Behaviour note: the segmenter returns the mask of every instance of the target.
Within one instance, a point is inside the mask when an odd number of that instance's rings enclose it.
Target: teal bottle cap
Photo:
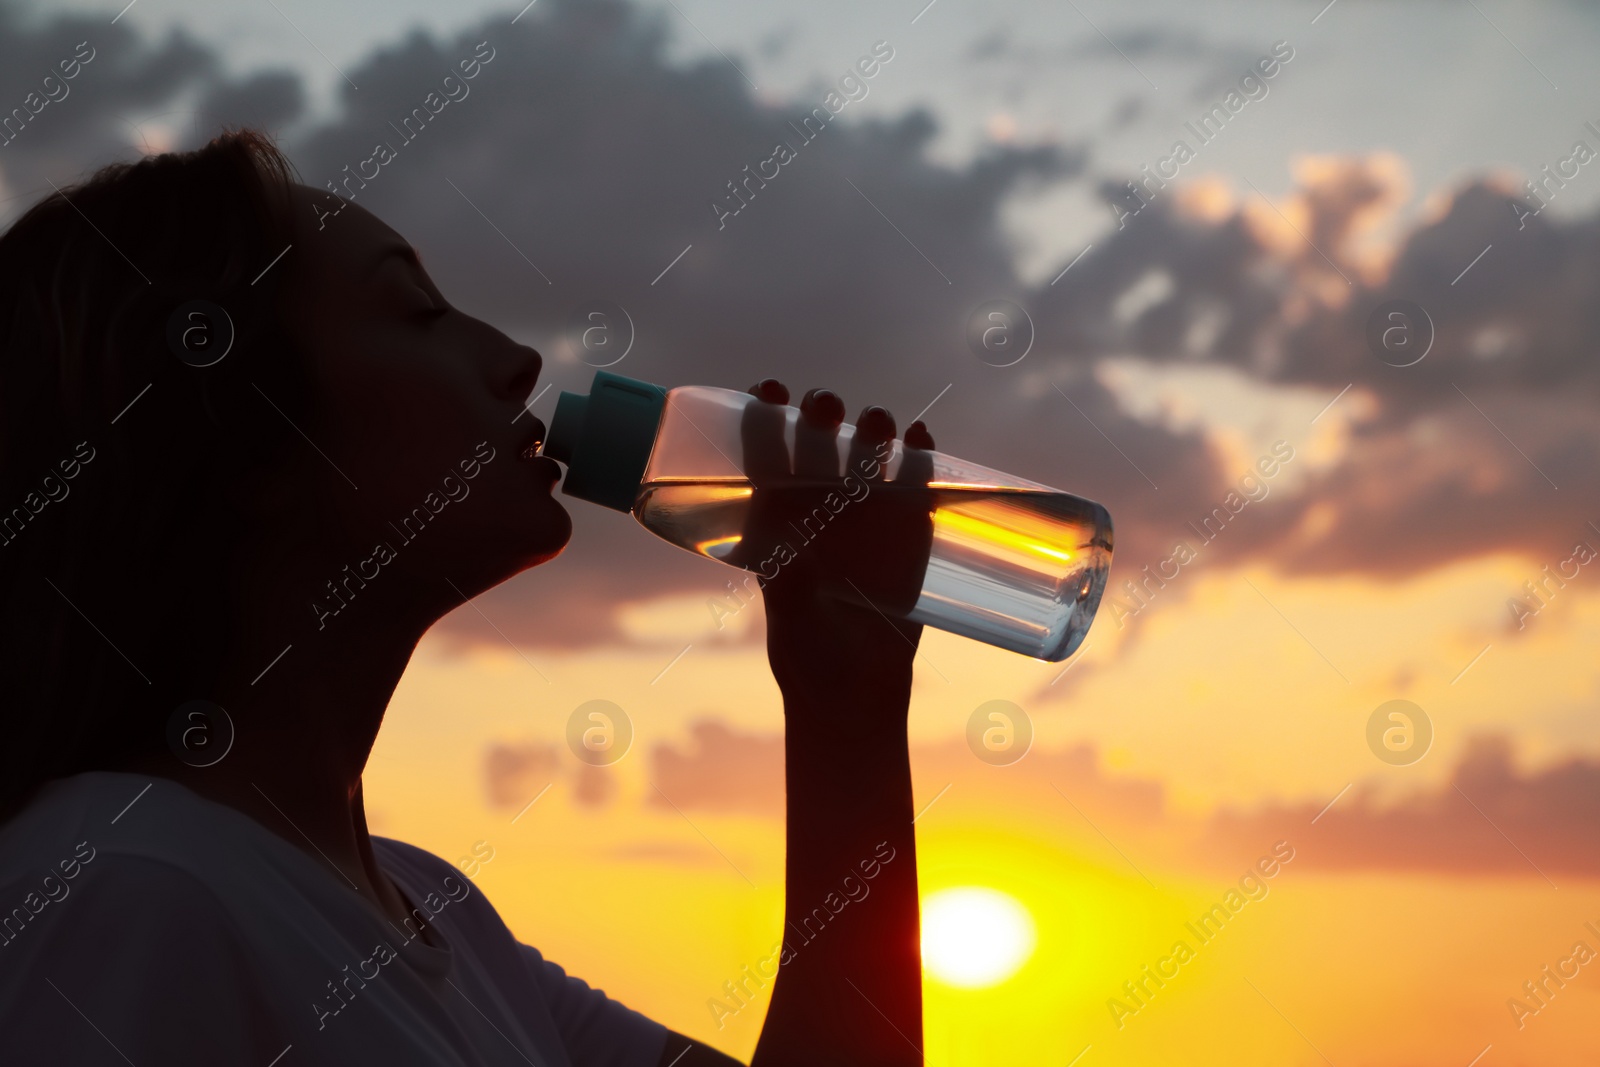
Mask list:
[[[666,388],[604,371],[597,371],[588,395],[562,391],[541,453],[567,466],[561,489],[566,494],[624,512],[631,512],[648,464],[666,401]]]

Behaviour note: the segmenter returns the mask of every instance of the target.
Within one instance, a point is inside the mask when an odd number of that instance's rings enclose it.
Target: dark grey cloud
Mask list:
[[[1171,189],[1110,235],[1059,285],[1023,281],[1000,212],[1017,193],[1083,178],[1081,146],[999,147],[956,167],[929,158],[938,125],[926,110],[863,119],[848,107],[806,144],[793,130],[822,98],[763,104],[721,56],[684,65],[668,60],[669,23],[619,0],[544,0],[512,26],[509,12],[451,37],[417,31],[348,66],[335,117],[307,125],[300,82],[281,72],[227,78],[215,50],[180,35],[148,42],[128,28],[66,17],[27,22],[0,6],[0,92],[27,93],[29,64],[93,35],[98,58],[0,159],[8,196],[43,188],[137,145],[127,109],[192,106],[196,128],[243,121],[288,127],[290,151],[309,185],[338,179],[385,142],[397,155],[356,197],[420,246],[443,290],[461,306],[542,347],[555,389],[586,389],[591,370],[565,356],[560,335],[573,312],[596,296],[625,306],[638,332],[621,372],[665,383],[743,387],[768,374],[839,389],[852,408],[882,402],[908,418],[950,386],[928,417],[942,449],[1103,501],[1117,520],[1118,579],[1168,554],[1189,523],[1212,511],[1238,478],[1204,436],[1133,417],[1093,374],[1107,355],[1134,355],[1158,364],[1230,367],[1257,382],[1337,393],[1348,384],[1378,400],[1373,418],[1355,425],[1344,462],[1312,478],[1303,495],[1276,494],[1207,553],[1213,562],[1266,559],[1294,572],[1409,574],[1483,552],[1516,550],[1540,559],[1581,531],[1600,481],[1594,288],[1600,281],[1600,221],[1535,217],[1520,230],[1506,190],[1474,181],[1407,234],[1383,282],[1364,282],[1355,239],[1389,195],[1382,174],[1358,162],[1326,169],[1304,185],[1303,240],[1266,243],[1238,210],[1208,221],[1181,210]],[[575,542],[561,558],[484,596],[476,610],[457,611],[442,628],[457,640],[573,646],[618,639],[617,606],[668,592],[719,594],[732,573],[652,539],[625,517],[574,502]],[[1024,304],[1038,328],[1034,351],[1016,368],[987,367],[966,348],[965,319],[978,304],[1002,296]],[[1421,302],[1439,330],[1430,357],[1412,368],[1385,367],[1365,345],[1366,315],[1392,296]],[[407,143],[395,128],[483,41],[495,52],[469,87]],[[784,140],[797,154],[738,214],[720,221],[711,204]],[[1128,321],[1115,314],[1120,298],[1155,274],[1169,279],[1168,293]],[[1140,53],[1212,47],[1155,33],[1116,40]],[[1191,344],[1197,321],[1221,313],[1221,327],[1202,345]],[[1001,53],[1013,43],[998,37],[973,46]]]
[[[1394,401],[1384,409],[1394,424],[1407,422],[1420,408],[1444,409],[1456,403],[1450,385],[1554,391],[1574,386],[1589,396],[1600,383],[1600,366],[1583,356],[1600,328],[1600,312],[1584,297],[1600,277],[1600,223],[1594,217],[1559,223],[1548,216],[1531,218],[1520,232],[1511,193],[1488,180],[1471,181],[1448,196],[1439,215],[1403,235],[1394,262],[1380,284],[1365,285],[1353,241],[1367,212],[1382,205],[1387,188],[1378,172],[1359,159],[1335,163],[1314,184],[1297,189],[1309,211],[1288,254],[1262,244],[1238,209],[1216,222],[1201,221],[1179,210],[1171,192],[1161,192],[1106,243],[1094,270],[1079,278],[1069,297],[1045,311],[1049,326],[1078,350],[1120,341],[1155,360],[1200,360],[1230,365],[1270,383],[1343,387],[1353,380]],[[1432,354],[1414,367],[1392,368],[1375,358],[1364,337],[1366,319],[1375,306],[1393,297],[1405,297],[1427,308],[1438,331]],[[1123,326],[1108,313],[1118,297],[1152,270],[1165,273],[1171,281],[1170,294]],[[1218,304],[1227,309],[1226,327],[1201,351],[1185,350],[1182,337],[1199,317]],[[1313,288],[1334,281],[1347,289],[1349,299],[1333,303],[1316,301],[1296,312]],[[1106,182],[1101,191],[1107,202],[1129,203],[1122,182]],[[1503,333],[1505,342],[1485,349],[1485,335]]]
[[[967,61],[1024,64],[1078,60],[1089,58],[1123,61],[1147,57],[1184,61],[1211,61],[1220,58],[1232,59],[1252,54],[1238,43],[1212,41],[1181,29],[1152,24],[1122,28],[1110,27],[1104,35],[1092,32],[1069,44],[1044,42],[1026,37],[1021,38],[1008,26],[997,27],[975,38],[962,55]]]
[[[11,119],[0,149],[0,227],[52,192],[50,183],[65,184],[106,163],[133,158],[179,139],[200,140],[203,130],[222,124],[256,123],[272,130],[295,120],[302,111],[304,92],[298,75],[279,71],[234,76],[215,48],[179,30],[154,39],[140,33],[131,19],[114,23],[107,17],[31,10],[0,0],[0,115]]]
[[[827,91],[790,106],[758,103],[736,71],[720,58],[681,67],[668,61],[663,20],[620,3],[558,2],[535,6],[515,27],[498,18],[450,40],[415,34],[347,70],[362,90],[342,92],[340,118],[294,140],[293,153],[308,184],[337,178],[381,142],[395,142],[398,156],[356,197],[419,245],[444,289],[465,308],[545,347],[548,379],[559,388],[586,389],[590,370],[561,361],[559,335],[583,299],[599,296],[628,308],[639,336],[621,372],[660,382],[744,387],[777,373],[797,388],[834,385],[854,408],[880,401],[908,417],[953,385],[930,418],[949,449],[993,455],[996,427],[1017,423],[1007,404],[1016,384],[978,361],[964,343],[965,316],[979,302],[1022,289],[999,220],[1000,208],[1019,187],[1073,178],[1082,168],[1082,151],[1068,147],[1000,148],[961,168],[929,160],[937,123],[921,109],[886,119],[858,119],[848,106],[808,142],[796,132]],[[483,608],[514,641],[578,644],[615,636],[612,610],[620,601],[673,591],[721,592],[728,573],[651,540],[624,518],[575,503],[576,538],[564,558],[485,597]],[[394,127],[453,64],[484,40],[495,50],[465,99],[451,104],[412,143],[401,144]],[[739,213],[722,221],[711,206],[782,141],[798,153]],[[1048,468],[1036,463],[1033,476],[1048,479],[1059,455],[1100,448],[1103,439],[1058,399],[1049,421]],[[1157,471],[1194,466],[1159,431],[1128,442]],[[457,612],[448,625],[483,640],[501,640],[475,612]],[[1109,398],[1087,386],[1078,402],[1114,424]],[[876,79],[895,77],[891,58]]]
[[[50,191],[47,179],[68,180],[86,168],[130,153],[141,141],[130,117],[179,99],[186,93],[227,85],[216,51],[177,30],[158,42],[144,39],[129,24],[81,15],[33,17],[11,3],[0,4],[0,115],[10,116],[19,108],[28,118],[15,138],[0,148],[0,172],[15,201],[0,206],[0,218],[13,218],[18,203]],[[51,101],[36,111],[27,102],[30,92]],[[78,60],[73,78],[63,79],[62,62]],[[48,76],[56,82],[50,89],[42,88]]]
[[[758,51],[764,59],[773,60],[788,54],[794,42],[794,38],[797,28],[792,22],[765,35],[758,44]]]
[[[1187,96],[1192,100],[1208,99],[1235,87],[1240,76],[1247,72],[1270,42],[1255,44],[1212,40],[1178,28],[1149,24],[1122,28],[1107,28],[1105,33],[1091,32],[1070,43],[1054,43],[1018,35],[1008,26],[994,28],[973,39],[961,56],[971,64],[993,64],[1008,70],[1029,71],[1048,66],[1081,65],[1086,61],[1131,64],[1145,76],[1141,61],[1151,68],[1161,63],[1163,82],[1176,78],[1179,70],[1198,69],[1198,77],[1191,77]]]
[[[1126,96],[1116,103],[1106,121],[1106,128],[1113,131],[1118,131],[1136,123],[1147,113],[1149,106],[1147,99],[1136,96]]]
[[[267,71],[248,76],[237,82],[225,83],[213,86],[203,99],[195,118],[199,129],[209,131],[225,126],[250,126],[275,135],[301,116],[305,105],[305,92],[301,81],[296,75],[283,71]]]
[[[1005,59],[1016,46],[1008,30],[994,29],[974,39],[964,52],[963,58],[969,62],[979,62]]]
[[[1312,478],[1301,495],[1274,499],[1217,546],[1213,559],[1268,558],[1292,572],[1410,575],[1480,554],[1510,550],[1539,560],[1570,546],[1596,516],[1592,504],[1600,490],[1600,422],[1595,419],[1600,372],[1591,354],[1600,337],[1595,303],[1586,296],[1600,281],[1600,223],[1591,217],[1561,223],[1544,214],[1519,227],[1512,196],[1494,181],[1472,181],[1454,193],[1437,216],[1404,235],[1383,281],[1366,285],[1354,243],[1365,214],[1384,204],[1380,173],[1359,160],[1332,165],[1303,191],[1307,214],[1285,250],[1264,244],[1238,210],[1217,221],[1201,221],[1177,209],[1173,194],[1159,194],[1095,253],[1097,261],[1063,298],[1039,304],[1040,330],[1081,354],[1112,348],[1163,364],[1228,366],[1262,383],[1313,388],[1332,399],[1349,385],[1377,400],[1374,416],[1355,425],[1344,462]],[[1400,297],[1427,309],[1437,335],[1426,359],[1399,369],[1379,360],[1366,341],[1366,320],[1380,304]],[[1127,323],[1110,314],[1119,297],[1154,271],[1169,279],[1168,294]],[[1221,307],[1226,322],[1198,352],[1184,342],[1194,324]],[[1338,300],[1315,296],[1332,288]]]

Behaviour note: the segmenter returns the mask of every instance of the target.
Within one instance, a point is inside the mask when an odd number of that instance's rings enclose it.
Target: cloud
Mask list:
[[[537,741],[516,742],[493,742],[484,750],[483,777],[487,798],[491,807],[502,809],[521,809],[540,796],[546,788],[558,782],[565,782],[570,788],[573,801],[580,807],[594,809],[608,807],[619,793],[616,767],[598,766],[563,758],[556,744]]]
[[[1209,41],[1185,30],[1147,23],[1143,25],[1115,28],[1104,35],[1094,32],[1085,33],[1081,40],[1065,45],[1042,45],[1032,41],[1019,41],[1008,27],[997,27],[979,36],[966,49],[962,57],[970,62],[1003,62],[1014,65],[1089,59],[1107,59],[1125,63],[1129,57],[1152,57],[1191,62],[1228,60],[1248,54],[1241,44]]]
[[[1142,856],[1163,854],[1203,868],[1258,849],[1263,842],[1290,839],[1311,864],[1325,870],[1364,870],[1462,876],[1600,876],[1600,847],[1590,830],[1600,819],[1600,762],[1578,758],[1527,773],[1515,768],[1510,741],[1497,735],[1474,738],[1446,785],[1393,802],[1383,800],[1374,784],[1359,785],[1324,812],[1325,801],[1219,809],[1200,820],[1169,809],[1161,782],[1106,771],[1093,745],[1033,751],[1007,768],[980,764],[960,740],[913,746],[912,760],[922,802],[935,799],[944,783],[971,796],[977,790],[988,803],[1061,811],[1063,823],[1086,833],[1113,826],[1116,841],[1137,843]],[[782,735],[742,732],[715,718],[695,722],[688,744],[659,744],[652,753],[651,777],[669,800],[650,792],[646,803],[655,808],[781,819],[784,812]]]
[[[652,782],[656,788],[648,794],[647,803],[654,807],[706,810],[727,814],[746,814],[782,818],[784,807],[784,741],[781,735],[741,733],[719,719],[701,719],[691,724],[691,741],[682,747],[669,743],[658,744],[652,752]]]
[[[599,809],[608,806],[616,797],[618,790],[615,768],[579,763],[574,772],[573,799],[582,807]]]
[[[962,57],[968,62],[1001,61],[1014,56],[1016,45],[1008,31],[1001,29],[994,29],[971,41]]]
[[[1321,804],[1267,806],[1244,812],[1222,811],[1213,818],[1206,840],[1206,848],[1253,847],[1257,842],[1286,838],[1298,844],[1307,863],[1333,870],[1408,872],[1454,876],[1502,876],[1534,879],[1600,875],[1600,845],[1592,832],[1600,816],[1600,762],[1575,758],[1537,771],[1523,772],[1514,767],[1511,741],[1498,735],[1474,738],[1446,785],[1393,804],[1382,803],[1371,790],[1358,790],[1334,805],[1312,824]]]
[[[58,83],[53,99],[23,124],[14,139],[0,148],[0,170],[11,201],[0,205],[0,221],[12,218],[50,188],[47,179],[73,180],[84,167],[134,153],[144,141],[136,123],[155,109],[181,101],[188,92],[224,92],[231,83],[221,72],[221,63],[215,50],[176,30],[158,43],[146,40],[129,23],[113,24],[98,16],[63,15],[31,19],[10,4],[0,5],[0,115],[13,116],[30,92],[42,94],[41,85],[46,75],[61,76],[60,63],[80,55],[88,58],[73,78]]]
[[[607,858],[622,862],[639,862],[688,867],[723,867],[728,861],[709,846],[698,846],[682,843],[646,841],[610,848],[602,854]]]
[[[1590,295],[1600,283],[1600,221],[1539,215],[1519,229],[1508,184],[1488,177],[1466,183],[1406,230],[1395,214],[1410,195],[1403,167],[1392,156],[1296,160],[1291,192],[1273,207],[1250,192],[1182,178],[1096,245],[1061,286],[1023,281],[1001,215],[1018,194],[1084,179],[1085,145],[994,146],[962,165],[934,160],[935,117],[921,108],[882,118],[845,110],[807,143],[793,131],[820,99],[765,103],[720,56],[681,65],[668,58],[672,22],[620,0],[545,0],[515,24],[499,15],[452,36],[415,31],[345,68],[362,90],[340,86],[337,115],[305,119],[303,87],[291,73],[227,74],[215,48],[181,35],[148,42],[129,28],[63,16],[27,23],[0,7],[0,92],[26,92],[26,63],[94,34],[100,54],[73,91],[0,155],[6,195],[27,193],[141,142],[124,111],[191,105],[197,123],[251,121],[287,127],[290,151],[310,185],[333,180],[383,142],[401,142],[395,159],[357,197],[422,248],[437,281],[460,306],[541,347],[554,388],[586,390],[591,373],[562,337],[573,314],[595,297],[624,305],[637,327],[635,347],[618,371],[653,381],[741,387],[778,372],[796,389],[835,386],[854,410],[875,401],[908,416],[942,396],[928,416],[941,449],[1105,502],[1117,522],[1117,560],[1164,559],[1191,520],[1216,507],[1240,473],[1208,429],[1132,414],[1096,372],[1109,357],[1137,357],[1159,368],[1222,367],[1263,386],[1362,398],[1370,414],[1350,420],[1337,462],[1307,474],[1296,493],[1277,492],[1208,553],[1208,565],[1268,561],[1291,573],[1408,575],[1484,553],[1516,550],[1539,560],[1570,548],[1600,487],[1600,427],[1592,417],[1600,371],[1591,354],[1600,334]],[[575,542],[561,558],[484,596],[440,626],[453,640],[570,647],[628,640],[616,621],[619,606],[673,594],[718,595],[731,572],[652,539],[623,516],[574,502]],[[996,296],[1017,300],[1031,312],[1038,338],[1026,362],[1004,370],[984,365],[965,347],[966,316]],[[1367,315],[1394,296],[1422,303],[1438,330],[1432,353],[1404,370],[1380,363],[1364,341]],[[483,40],[496,51],[470,89],[405,144],[395,125]],[[737,215],[721,219],[712,205],[784,140],[797,154]],[[1210,48],[1143,31],[1115,38],[1140,54]],[[998,56],[1015,43],[992,35],[973,47]],[[888,83],[905,69],[891,59],[868,85]]]
[[[1294,190],[1274,207],[1246,189],[1231,195],[1224,186],[1168,188],[1095,250],[1096,265],[1058,299],[1036,298],[1039,329],[1076,354],[1115,349],[1169,367],[1206,365],[1229,369],[1265,386],[1312,390],[1332,400],[1349,387],[1368,413],[1352,419],[1338,462],[1319,469],[1293,495],[1279,494],[1210,554],[1215,561],[1268,560],[1290,574],[1409,576],[1475,556],[1510,551],[1543,561],[1584,535],[1600,483],[1600,426],[1593,417],[1600,372],[1589,355],[1600,336],[1589,293],[1600,283],[1600,223],[1593,217],[1564,222],[1540,215],[1520,230],[1509,185],[1496,177],[1475,180],[1436,200],[1432,213],[1407,232],[1394,216],[1409,190],[1403,163],[1382,157],[1297,160]],[[1380,304],[1398,297],[1423,305],[1437,333],[1430,353],[1417,365],[1398,369],[1379,360],[1366,341],[1366,321]],[[1157,297],[1126,322],[1116,315],[1120,299],[1152,276],[1165,280]],[[1164,500],[1201,513],[1215,504],[1209,483],[1192,482]],[[1137,501],[1134,521],[1150,518],[1179,538],[1180,524]],[[1194,343],[1195,330],[1220,312],[1221,321]]]
[[[846,110],[806,143],[793,131],[823,98],[776,107],[760,102],[721,58],[680,68],[668,60],[664,19],[624,3],[553,0],[530,10],[515,26],[499,16],[452,37],[416,31],[346,67],[361,91],[340,86],[337,116],[293,128],[286,145],[308,184],[334,180],[382,141],[398,143],[398,157],[357,197],[423,248],[434,276],[457,303],[545,351],[547,383],[584,391],[593,372],[570,356],[561,335],[585,300],[599,296],[625,305],[639,329],[633,354],[618,371],[671,384],[696,382],[740,388],[779,372],[797,389],[848,382],[847,401],[890,403],[905,416],[928,404],[950,377],[926,358],[962,336],[960,315],[951,320],[948,288],[980,293],[1015,283],[997,215],[1012,188],[1070,176],[1082,166],[1081,151],[1064,147],[996,150],[971,166],[951,168],[927,158],[937,127],[925,110],[862,122]],[[720,594],[730,573],[651,539],[622,516],[575,503],[576,537],[564,558],[490,594],[476,611],[457,612],[440,629],[459,641],[574,646],[623,640],[614,615],[619,605],[677,592]],[[185,145],[212,133],[196,122],[292,123],[305,93],[293,75],[269,73],[224,80],[218,53],[180,37],[157,47],[120,26],[93,71],[121,104],[175,107],[194,97],[198,105],[170,124]],[[125,125],[110,104],[68,99],[61,115],[85,127],[69,155],[46,155],[19,143],[1,163],[9,190],[73,178],[90,160],[137,154],[151,128]],[[496,52],[462,98],[406,144],[395,126],[483,40]],[[794,141],[801,154],[723,229],[711,207],[744,168],[768,158],[778,140]],[[945,404],[989,370],[959,346],[949,354],[962,378]],[[57,19],[49,37],[21,38],[31,53],[79,34],[78,23]],[[651,284],[681,252],[684,258],[657,284]],[[876,78],[898,73],[892,59]]]
[[[562,332],[584,298],[611,299],[628,310],[638,330],[634,351],[616,370],[648,380],[744,388],[765,375],[783,374],[797,392],[824,383],[841,389],[853,409],[881,401],[907,417],[953,386],[931,418],[952,452],[963,448],[956,426],[972,425],[969,451],[994,451],[994,429],[1016,417],[991,391],[993,378],[962,342],[967,306],[1020,286],[998,216],[1011,192],[1028,184],[1070,179],[1082,168],[1082,151],[1071,147],[996,148],[967,166],[951,167],[929,158],[937,126],[926,111],[859,120],[848,108],[807,142],[795,132],[823,97],[775,107],[759,101],[721,58],[682,67],[669,62],[662,19],[615,1],[579,4],[559,0],[534,7],[514,28],[499,18],[449,39],[416,33],[347,69],[362,90],[343,93],[340,116],[295,139],[294,156],[307,181],[317,185],[370,154],[448,66],[486,39],[495,52],[465,99],[452,104],[357,197],[420,246],[443,289],[463,307],[540,346],[555,387],[586,390],[591,370],[570,357]],[[614,615],[618,604],[678,593],[720,594],[730,573],[652,540],[622,516],[575,503],[575,542],[563,558],[496,591],[483,605],[500,630],[516,642],[573,645],[622,640]],[[712,204],[729,196],[727,184],[771,155],[780,140],[798,153],[736,216],[720,219]],[[1164,449],[1165,432],[1131,430],[1131,443],[1157,471],[1194,467],[1193,452]],[[1051,429],[1051,468],[1101,439],[1082,421]],[[445,625],[466,640],[501,640],[476,612],[457,612]],[[1115,426],[1113,398],[1088,387],[1077,403]],[[900,72],[892,59],[875,76],[880,85]],[[1052,421],[1069,408],[1056,397]]]
[[[484,780],[489,804],[497,808],[519,807],[527,803],[561,773],[561,761],[556,746],[548,743],[527,742],[518,744],[494,743],[486,750],[484,758]]]
[[[249,76],[237,82],[225,83],[213,86],[204,98],[198,111],[197,120],[200,130],[211,130],[224,126],[249,126],[275,134],[301,116],[305,103],[305,90],[298,77],[285,71],[266,71]]]
[[[1330,807],[1325,800],[1219,808],[1204,816],[1172,810],[1161,781],[1108,771],[1093,744],[1032,750],[1011,766],[995,767],[978,761],[960,738],[911,747],[919,803],[939,803],[946,792],[962,796],[957,803],[1060,812],[1063,833],[1105,834],[1144,858],[1192,869],[1221,868],[1275,840],[1290,840],[1308,861],[1323,871],[1370,871],[1470,877],[1600,877],[1600,845],[1590,831],[1600,820],[1600,760],[1575,758],[1527,772],[1517,768],[1510,739],[1495,734],[1473,737],[1445,785],[1394,799],[1377,779],[1356,785]],[[687,741],[659,743],[650,751],[644,805],[660,811],[783,820],[785,808],[783,735],[740,729],[709,715],[692,723]],[[486,763],[486,780],[500,807],[524,804],[558,771],[553,745],[494,746]],[[615,796],[614,768],[579,768],[603,779],[604,804]]]
[[[992,767],[977,760],[960,739],[941,743],[916,745],[912,751],[913,769],[920,783],[961,783],[963,788],[1025,792],[1033,802],[1044,802],[1068,811],[1073,804],[1094,819],[1109,819],[1122,824],[1150,824],[1160,818],[1164,803],[1163,787],[1149,780],[1105,775],[1092,745],[1080,745],[1061,750],[1034,750],[1009,767]],[[704,718],[692,724],[690,741],[682,745],[662,743],[653,750],[651,776],[659,791],[648,796],[650,806],[782,819],[784,811],[784,740],[781,734],[741,732],[717,718]]]

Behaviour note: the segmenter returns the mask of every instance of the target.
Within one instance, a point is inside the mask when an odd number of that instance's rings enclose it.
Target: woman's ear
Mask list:
[[[258,460],[247,464],[221,465],[216,469],[220,483],[212,488],[229,504],[230,510],[244,520],[256,524],[277,527],[288,525],[285,521],[295,509],[313,507],[307,485],[308,472],[298,469],[299,465],[290,455],[282,455],[277,463]]]
[[[226,387],[205,390],[202,400],[207,420],[214,432],[210,442],[216,453],[207,475],[216,481],[205,488],[227,502],[229,509],[243,521],[264,527],[288,529],[294,512],[318,510],[315,498],[316,475],[312,462],[323,462],[305,441],[286,413],[252,382],[239,389],[230,382]]]
[[[214,365],[181,369],[196,380],[197,447],[211,447],[215,454],[211,470],[218,483],[210,487],[242,517],[273,527],[283,526],[291,511],[317,508],[315,491],[327,461],[314,445],[309,382],[295,349],[261,308],[240,308],[237,313],[239,334],[230,353]]]

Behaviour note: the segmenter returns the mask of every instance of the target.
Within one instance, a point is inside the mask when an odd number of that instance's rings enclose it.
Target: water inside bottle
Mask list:
[[[1043,490],[964,486],[900,486],[876,482],[859,503],[837,495],[843,508],[884,508],[913,501],[912,508],[931,514],[932,538],[920,592],[910,610],[887,612],[1047,661],[1062,661],[1079,647],[1102,598],[1112,556],[1112,530],[1109,516],[1102,506],[1067,493]],[[643,485],[633,511],[641,523],[663,539],[721,562],[731,562],[748,527],[754,490],[746,479],[653,480]],[[824,509],[815,521],[793,524],[794,536],[786,539],[799,554],[815,539],[826,538],[833,517]],[[797,481],[760,489],[763,494],[808,494],[802,509],[838,483]],[[875,575],[866,568],[848,583],[855,594],[872,589]],[[862,599],[844,588],[829,591],[853,600]],[[881,610],[887,605],[867,595],[868,602]]]

